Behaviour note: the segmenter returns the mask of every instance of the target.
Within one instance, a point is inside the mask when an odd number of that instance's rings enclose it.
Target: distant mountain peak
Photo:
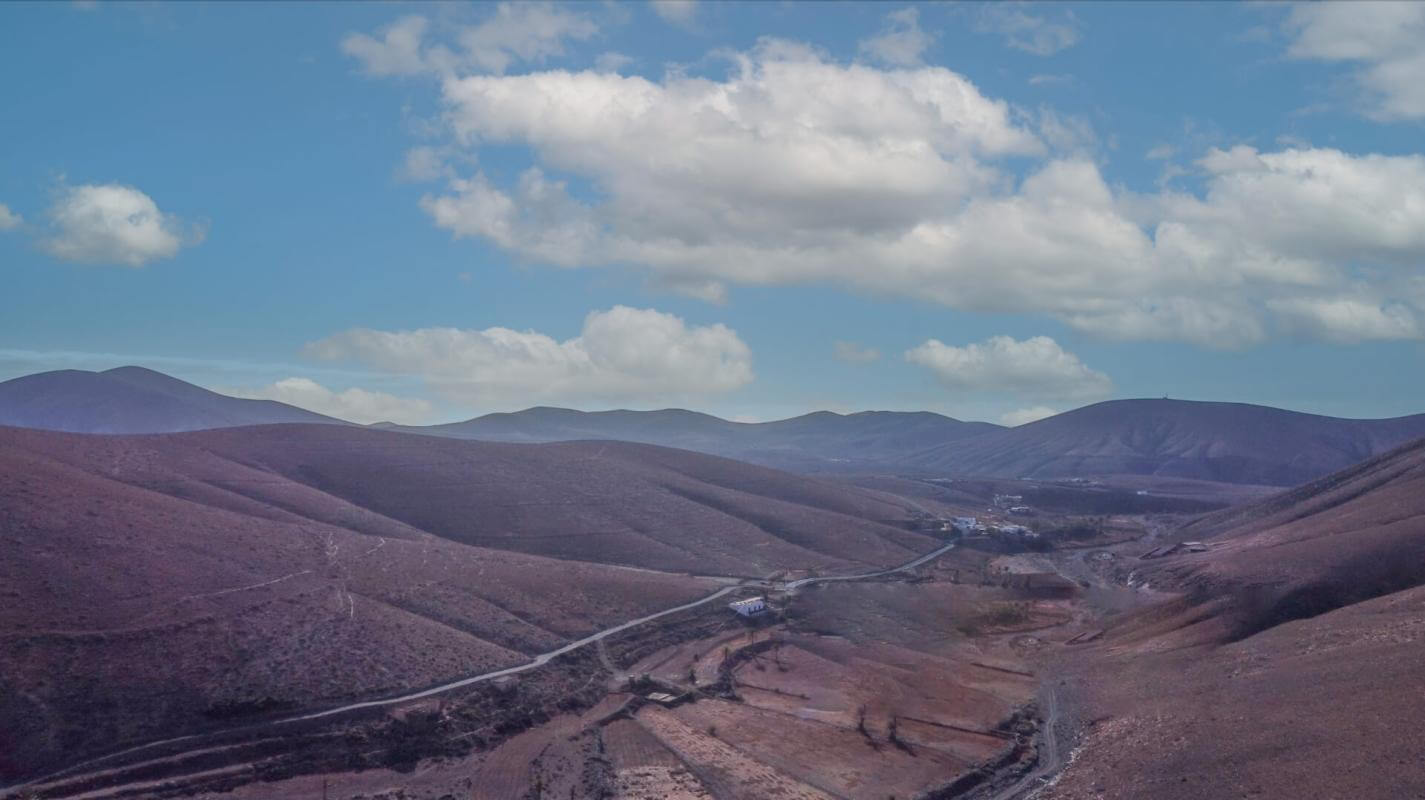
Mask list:
[[[278,402],[229,397],[144,367],[129,365],[98,372],[79,370],[62,370],[29,375],[0,383],[0,425],[85,433],[124,434],[175,432],[252,425],[295,422],[348,424],[336,419]]]

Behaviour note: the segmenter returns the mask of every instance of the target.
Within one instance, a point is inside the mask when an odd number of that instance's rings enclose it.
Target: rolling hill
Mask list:
[[[0,383],[0,425],[83,433],[165,433],[247,425],[297,422],[347,424],[342,421],[275,401],[228,397],[142,367],[126,366],[100,372],[61,370],[24,376]]]
[[[0,778],[21,776],[127,743],[198,730],[233,715],[296,710],[412,689],[511,664],[603,627],[707,594],[722,583],[690,574],[760,575],[788,567],[833,570],[901,562],[935,546],[932,540],[886,524],[906,511],[877,495],[710,456],[644,445],[607,442],[525,445],[457,441],[332,425],[275,425],[178,434],[114,437],[0,428],[0,721]]]
[[[783,420],[759,423],[741,423],[680,409],[641,411],[620,410],[595,412],[539,407],[513,413],[491,414],[458,423],[421,427],[389,428],[409,432],[465,439],[518,442],[543,442],[585,440],[621,440],[681,448],[779,467],[804,471],[839,471],[897,462],[931,443],[952,443],[1002,429],[998,426],[980,422],[964,422],[933,413],[870,411],[844,415],[823,411]]]
[[[930,448],[906,459],[906,467],[926,472],[1007,477],[1052,478],[1098,475],[1148,475],[1247,484],[1289,486],[1310,481],[1425,435],[1425,414],[1382,420],[1354,420],[1321,416],[1247,404],[1148,399],[1107,401],[1020,426]]]
[[[1140,570],[1144,578],[1156,586],[1184,591],[1192,605],[1210,604],[1229,638],[1242,638],[1293,620],[1312,617],[1376,597],[1425,584],[1425,440],[1420,440],[1276,496],[1202,517],[1178,531],[1180,536],[1211,541],[1211,551],[1197,556],[1166,559]]]
[[[1206,797],[1334,797],[1376,800],[1425,796],[1419,758],[1425,739],[1418,721],[1425,698],[1425,518],[1425,441],[1418,441],[1270,499],[1206,516],[1179,532],[1182,537],[1207,539],[1209,551],[1134,564],[1134,574],[1154,589],[1176,597],[1118,620],[1097,644],[1070,657],[1069,679],[1060,683],[1089,722],[1073,763],[1040,795],[1048,800],[1151,797],[1178,800]]]

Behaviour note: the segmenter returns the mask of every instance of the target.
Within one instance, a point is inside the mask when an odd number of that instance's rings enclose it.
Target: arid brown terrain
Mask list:
[[[486,444],[321,425],[264,427],[149,437],[103,437],[0,428],[0,533],[7,556],[0,568],[6,601],[0,614],[4,777],[23,777],[122,746],[355,699],[392,695],[515,664],[599,629],[701,597],[742,578],[757,578],[777,570],[852,571],[902,563],[936,545],[929,537],[884,523],[905,513],[881,497],[713,457],[624,443],[525,445]]]
[[[332,425],[279,425],[148,436],[95,436],[0,428],[0,546],[4,606],[0,613],[0,769],[18,797],[633,798],[892,797],[979,800],[1234,796],[1419,797],[1424,787],[1414,717],[1422,685],[1425,560],[1425,441],[1265,499],[1260,488],[1163,477],[1084,482],[872,476],[823,481],[687,451],[605,440],[534,445],[475,442]],[[749,620],[730,613],[726,600],[765,595],[773,610]],[[1031,516],[1011,514],[997,498],[1008,491],[1033,503]],[[950,530],[948,519],[975,514],[987,530]]]
[[[1181,530],[1180,537],[1211,537],[1209,550],[1138,562],[1130,568],[1130,581],[1164,600],[1143,610],[1120,616],[1099,640],[1064,658],[1064,692],[1082,708],[1084,732],[1069,766],[1041,799],[1242,797],[1425,798],[1424,740],[1418,720],[1425,692],[1425,442],[1417,442],[1337,474],[1261,502],[1209,516]]]

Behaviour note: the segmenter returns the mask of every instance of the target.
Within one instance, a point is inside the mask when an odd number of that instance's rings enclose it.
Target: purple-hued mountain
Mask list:
[[[589,412],[546,407],[491,414],[460,422],[428,426],[400,426],[384,423],[371,427],[457,439],[534,443],[582,440],[618,440],[691,450],[801,472],[888,472],[1016,478],[1133,475],[1199,479],[1238,484],[1293,485],[1318,478],[1425,435],[1425,415],[1375,420],[1342,419],[1247,404],[1153,399],[1102,402],[1014,428],[958,420],[928,412],[863,412],[846,415],[823,411],[778,421],[745,424],[682,409]],[[60,371],[37,374],[0,383],[0,425],[89,433],[160,433],[272,423],[345,422],[278,402],[228,397],[141,367],[123,367],[102,372]]]
[[[952,443],[1002,430],[1001,426],[980,422],[966,422],[929,412],[868,411],[844,415],[823,411],[783,420],[745,424],[682,409],[647,411],[622,410],[591,412],[537,406],[520,412],[491,414],[462,422],[424,427],[381,426],[400,431],[455,438],[513,442],[544,442],[578,440],[623,440],[691,450],[795,470],[830,471],[864,468],[874,464],[893,464],[931,444]]]
[[[124,434],[177,432],[260,424],[300,422],[346,424],[340,420],[275,401],[236,398],[216,393],[158,372],[135,366],[126,366],[100,372],[61,370],[24,376],[0,383],[0,425],[82,433]]]
[[[1103,402],[962,442],[934,446],[905,460],[904,466],[915,471],[1009,477],[1050,478],[1097,475],[1148,475],[1209,480],[1231,483],[1288,486],[1313,480],[1425,436],[1425,414],[1387,419],[1365,420],[1335,418],[1248,404],[1157,399],[1134,399]]]

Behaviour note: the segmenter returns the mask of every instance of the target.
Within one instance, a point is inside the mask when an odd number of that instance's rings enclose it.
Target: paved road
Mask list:
[[[521,673],[544,665],[553,659],[616,634],[662,617],[704,605],[745,587],[741,584],[732,584],[694,601],[653,613],[600,631],[539,655],[528,663],[463,678],[423,690],[388,698],[358,702],[318,711],[210,733],[202,733],[150,742],[73,765],[57,772],[19,785],[3,787],[3,791],[14,791],[71,776],[78,770],[95,766],[129,755],[185,742],[196,743],[219,736],[251,732],[288,724],[319,719],[365,709],[395,705],[425,698],[501,677]],[[864,579],[901,572],[920,566],[953,548],[953,543],[947,545],[894,568],[852,575],[806,578],[782,584],[787,591],[818,582]],[[748,582],[747,586],[756,585],[763,582]]]
[[[955,544],[949,543],[931,552],[921,556],[911,561],[896,567],[879,571],[852,575],[812,577],[787,582],[782,585],[784,589],[790,591],[806,585],[823,582],[855,580],[870,578],[907,571],[915,568],[933,559],[954,548]]]

